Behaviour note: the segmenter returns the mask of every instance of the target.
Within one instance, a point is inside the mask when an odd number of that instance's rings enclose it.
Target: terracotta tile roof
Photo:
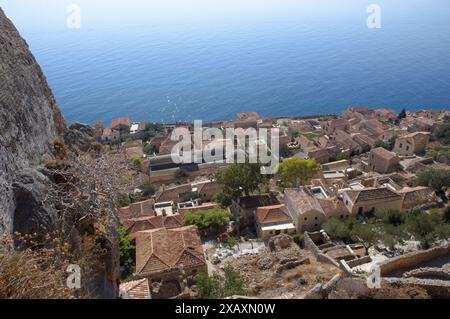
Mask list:
[[[123,295],[127,295],[129,298],[134,299],[151,299],[151,295],[150,290],[148,279],[140,279],[142,280],[138,280],[124,283],[120,284],[120,294]]]
[[[362,146],[367,145],[371,147],[375,144],[375,140],[374,140],[368,136],[364,134],[356,134],[353,138],[356,142]]]
[[[116,118],[118,119],[113,119],[111,122],[110,128],[113,129],[120,125],[125,125],[123,126],[131,127],[132,121],[131,123],[131,119],[127,118]]]
[[[343,127],[348,125],[349,123],[347,119],[341,118],[337,118],[339,119],[336,119],[329,121],[326,122],[326,125],[329,125],[331,127]]]
[[[380,200],[380,201],[387,200],[394,200],[402,198],[400,195],[386,187],[380,188],[367,188],[362,190],[354,191],[345,191],[350,198],[354,204],[362,202]]]
[[[312,194],[311,190],[305,187],[303,187],[296,189],[285,189],[285,196],[292,202],[294,206],[297,210],[300,215],[311,210],[315,210],[323,213],[322,207],[320,205],[317,198]]]
[[[194,212],[208,210],[216,208],[219,208],[219,205],[215,203],[204,203],[201,205],[193,207],[181,208],[178,209],[178,213],[182,216],[189,212]]]
[[[416,143],[423,143],[429,139],[430,133],[428,132],[414,132],[416,133],[412,133],[399,137],[399,139],[405,139],[412,138],[415,142]]]
[[[172,229],[161,229],[138,232],[136,238],[136,272],[139,274],[150,274],[178,270],[182,264],[185,270],[194,267],[204,266],[206,263],[201,241],[196,226],[185,227]]]
[[[285,205],[281,204],[282,205],[277,205],[261,207],[257,208],[256,217],[258,221],[261,225],[267,224],[286,223],[291,223],[292,220]]]
[[[119,209],[119,216],[121,221],[133,218],[146,217],[148,217],[155,216],[154,207],[154,201],[153,199],[149,199],[147,200],[131,204],[129,206],[125,207]]]
[[[317,149],[310,150],[308,153],[308,155],[310,158],[317,159],[329,158],[330,156],[330,154],[327,149],[323,149],[315,148]]]
[[[210,182],[200,183],[191,186],[198,188],[197,189],[198,193],[202,193],[210,191],[219,192],[221,188],[221,187],[218,183],[213,181],[208,181]]]
[[[321,148],[325,148],[330,145],[332,144],[330,140],[327,136],[320,136],[318,139],[318,144]]]
[[[397,115],[394,111],[390,109],[380,108],[381,109],[376,109],[374,110],[375,114],[376,114],[381,117],[389,118],[393,118],[397,116]]]
[[[377,147],[379,148],[372,149],[371,152],[379,157],[380,157],[389,161],[394,158],[398,157],[396,153],[388,151],[382,147]]]
[[[166,229],[182,227],[183,225],[183,220],[182,215],[178,214],[167,216],[160,216],[144,217],[127,219],[122,222],[128,234],[131,235],[135,234],[140,231],[153,230],[151,229],[168,228]]]
[[[380,122],[378,120],[374,119],[372,119],[365,121],[364,124],[363,124],[366,129],[373,134],[377,135],[381,135],[383,134],[386,127]]]
[[[311,147],[314,147],[314,143],[306,137],[304,135],[300,135],[298,138],[298,140],[299,144],[304,148],[302,149],[307,149]]]
[[[185,194],[191,192],[192,188],[190,184],[186,184],[182,185],[167,189],[160,191],[156,192],[155,198],[156,202],[158,202],[177,201],[179,199],[180,195]]]
[[[436,202],[436,196],[435,192],[432,188],[426,187],[418,187],[412,188],[407,187],[399,191],[400,194],[403,195],[403,203],[402,208],[408,209],[431,202]]]
[[[343,201],[337,198],[329,198],[325,199],[318,199],[318,201],[323,211],[327,217],[336,216],[338,216],[344,214],[349,214],[349,212]]]

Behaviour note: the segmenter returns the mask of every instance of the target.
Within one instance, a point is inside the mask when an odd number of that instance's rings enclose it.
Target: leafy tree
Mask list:
[[[435,228],[441,224],[441,219],[437,213],[432,213],[428,214],[420,211],[414,211],[408,215],[406,222],[407,229],[411,235],[413,235],[416,240],[419,240],[424,248],[427,248],[438,239],[444,239],[441,236],[443,232],[442,228],[438,233]]]
[[[240,275],[232,266],[229,265],[224,268],[224,275],[215,274],[209,277],[207,273],[201,273],[196,276],[196,288],[200,298],[205,299],[220,299],[231,296],[236,295],[244,295],[242,296],[250,295],[249,291],[245,289],[245,285]]]
[[[293,187],[297,187],[304,184],[319,170],[319,166],[315,160],[308,160],[296,158],[292,158],[286,160],[279,165],[279,174],[281,175],[281,179],[286,186]]]
[[[224,208],[229,207],[232,203],[232,197],[222,192],[219,192],[214,195],[213,200],[214,202],[219,203],[222,208]]]
[[[221,209],[212,209],[208,210],[195,212],[189,212],[184,216],[183,223],[185,225],[196,225],[201,231],[205,231],[211,234],[218,234],[224,232],[228,227],[231,215],[228,211]]]
[[[199,298],[206,299],[217,299],[221,297],[222,293],[222,289],[221,284],[223,278],[216,274],[212,275],[214,276],[210,276],[205,272],[201,272],[196,277],[196,288]]]
[[[450,145],[450,123],[446,123],[441,125],[434,130],[433,135],[434,136],[443,144],[446,145]]]
[[[232,198],[236,198],[244,194],[248,195],[259,189],[260,185],[266,180],[266,177],[260,173],[261,164],[244,163],[240,164],[235,163],[225,168],[218,170],[215,174],[215,179],[222,187],[224,194]]]
[[[422,186],[426,186],[434,188],[437,192],[442,192],[444,188],[450,187],[450,170],[440,169],[421,169],[417,174],[418,184]]]
[[[134,273],[135,269],[135,262],[136,252],[134,243],[130,239],[124,227],[120,226],[118,231],[120,239],[119,245],[120,261],[121,268],[122,270],[121,275],[123,279],[129,278]]]
[[[165,130],[163,125],[162,124],[154,123],[147,123],[145,128],[143,132],[142,133],[142,137],[143,141],[147,141],[153,138],[162,134],[164,134]]]
[[[351,239],[351,231],[350,224],[346,222],[338,220],[340,219],[333,217],[329,219],[322,225],[322,227],[327,233],[330,237],[337,240],[341,240],[345,242],[349,242]]]
[[[244,283],[240,275],[232,266],[229,265],[225,267],[224,272],[225,276],[224,289],[224,296],[241,295],[248,295],[247,291],[244,287]]]
[[[405,213],[402,212],[396,209],[387,209],[382,211],[383,216],[382,218],[384,223],[387,224],[391,225],[395,227],[402,225],[405,221]]]
[[[356,223],[353,228],[351,232],[351,236],[352,240],[356,241],[360,241],[364,243],[366,243],[370,245],[374,245],[378,242],[379,238],[379,235],[376,230],[374,226],[375,225],[368,224]]]

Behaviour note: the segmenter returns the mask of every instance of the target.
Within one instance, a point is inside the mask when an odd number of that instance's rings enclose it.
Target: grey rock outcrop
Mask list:
[[[12,187],[17,177],[21,175],[22,170],[38,165],[46,155],[51,158],[53,143],[55,139],[63,135],[66,130],[66,124],[45,77],[41,69],[29,49],[27,44],[22,38],[14,26],[0,8],[0,234],[5,231],[10,232],[14,230],[14,214],[18,207],[15,195],[25,196],[25,194],[17,188],[22,181],[18,181],[16,187]]]
[[[55,145],[59,145],[64,140],[70,146],[76,146],[79,150],[88,149],[92,140],[92,129],[84,125],[75,125],[68,128],[42,71],[26,44],[12,23],[0,8],[0,234],[16,232],[27,234],[48,234],[57,229],[58,215],[57,208],[48,207],[45,200],[51,186],[59,183],[64,176],[52,174],[41,165],[46,160],[54,159]],[[103,238],[99,238],[106,253],[100,260],[100,264],[85,281],[85,285],[89,287],[93,297],[102,298],[116,298],[118,294],[119,271],[118,238],[115,227],[104,225],[99,221],[90,221],[85,228],[96,226],[105,228]],[[74,216],[74,230],[71,234],[71,245],[76,246],[81,239],[84,231],[82,225],[77,224]],[[109,239],[106,234],[112,234]]]

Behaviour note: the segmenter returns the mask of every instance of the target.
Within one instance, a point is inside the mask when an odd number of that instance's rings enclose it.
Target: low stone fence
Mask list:
[[[392,258],[380,263],[379,265],[381,273],[381,276],[385,277],[394,272],[403,269],[416,266],[422,263],[428,262],[440,257],[448,256],[450,253],[450,243],[442,246],[432,248],[428,250],[415,252]]]
[[[413,278],[382,278],[382,285],[383,282],[391,284],[407,285],[412,286],[420,287],[426,290],[429,295],[433,298],[442,298],[447,299],[450,294],[450,281],[440,280],[423,279]]]
[[[367,256],[363,256],[363,257],[347,261],[346,260],[347,265],[351,268],[368,263],[370,263],[372,260],[370,256],[368,254]]]

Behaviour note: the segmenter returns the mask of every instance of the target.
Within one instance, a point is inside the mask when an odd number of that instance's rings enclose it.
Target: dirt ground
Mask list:
[[[287,296],[298,297],[319,283],[323,284],[327,282],[340,271],[338,268],[324,263],[317,262],[314,256],[308,251],[299,249],[296,245],[287,249],[274,252],[267,250],[257,256],[248,256],[236,258],[231,257],[225,260],[222,264],[231,264],[241,275],[250,290],[259,298],[283,298]]]

